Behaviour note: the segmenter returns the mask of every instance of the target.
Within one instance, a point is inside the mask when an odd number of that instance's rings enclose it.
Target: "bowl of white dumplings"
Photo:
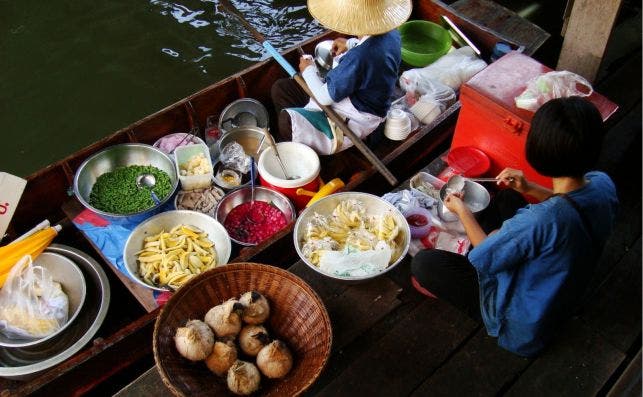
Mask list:
[[[326,197],[315,202],[301,213],[294,227],[293,235],[296,251],[303,261],[313,270],[325,276],[338,280],[350,282],[359,282],[372,279],[390,271],[403,260],[408,251],[410,242],[410,228],[403,214],[391,204],[379,197],[371,194],[358,192],[341,192]]]

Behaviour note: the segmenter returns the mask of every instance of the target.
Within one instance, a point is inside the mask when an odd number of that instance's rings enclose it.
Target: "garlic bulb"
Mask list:
[[[214,343],[214,334],[207,324],[199,320],[191,320],[186,323],[185,327],[181,327],[177,328],[174,338],[176,348],[182,356],[190,360],[195,361],[204,360],[212,351]]]
[[[243,316],[243,321],[249,324],[260,324],[266,321],[270,313],[270,307],[268,301],[263,295],[256,291],[250,291],[243,294],[239,299],[240,303],[244,305]]]
[[[219,376],[223,376],[237,359],[237,349],[233,341],[229,340],[227,341],[216,341],[211,354],[205,359],[206,366],[214,373]]]
[[[261,349],[267,344],[271,342],[270,341],[266,328],[260,325],[245,325],[241,330],[239,336],[239,345],[244,353],[250,356],[256,356]]]
[[[213,330],[217,337],[221,338],[226,337],[233,337],[237,335],[241,329],[242,326],[241,315],[243,307],[236,299],[230,299],[229,300],[210,309],[206,314],[204,320]]]
[[[261,376],[259,371],[255,365],[251,363],[239,360],[238,360],[228,369],[227,382],[228,388],[234,393],[240,395],[248,395],[258,390]]]
[[[293,363],[292,355],[286,344],[279,340],[274,340],[274,341],[262,348],[257,355],[257,365],[261,371],[262,374],[269,378],[280,378],[286,375],[292,367]]]

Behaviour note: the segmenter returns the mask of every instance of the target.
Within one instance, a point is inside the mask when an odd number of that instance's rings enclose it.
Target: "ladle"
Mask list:
[[[246,213],[246,218],[249,222],[257,224],[262,223],[265,219],[263,215],[259,212],[255,212],[252,210],[255,200],[255,165],[254,158],[250,157],[251,160],[250,169],[251,197],[250,205],[250,209]]]
[[[452,193],[460,192],[464,190],[466,180],[478,182],[498,182],[499,180],[495,178],[490,177],[478,178],[477,177],[471,178],[465,177],[461,175],[456,174],[456,175],[451,176],[447,182],[447,189],[446,187],[447,192]],[[510,182],[514,178],[508,178]]]
[[[152,174],[139,174],[136,179],[136,185],[139,189],[142,188],[148,188],[152,199],[156,205],[161,204],[159,199],[154,192],[153,189],[156,183],[156,177]]]
[[[267,140],[269,144],[273,150],[280,166],[284,175],[285,179],[290,180],[300,179],[299,178],[299,176],[288,176],[286,169],[281,158],[274,140],[272,136],[268,131],[267,129],[263,129],[263,131]]]

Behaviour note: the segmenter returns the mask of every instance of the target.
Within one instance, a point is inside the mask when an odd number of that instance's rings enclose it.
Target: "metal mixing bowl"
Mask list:
[[[317,64],[319,68],[329,71],[333,66],[333,57],[332,52],[333,40],[326,40],[318,43],[315,48],[314,53],[314,59]]]
[[[312,269],[318,273],[333,279],[349,282],[360,282],[372,279],[390,271],[402,261],[408,251],[410,243],[410,229],[407,221],[400,211],[388,202],[377,196],[371,194],[358,192],[343,192],[330,195],[317,201],[303,211],[300,215],[294,227],[293,235],[295,248],[301,259]],[[355,199],[365,204],[367,216],[381,216],[386,213],[391,213],[400,229],[398,235],[395,239],[397,246],[393,254],[393,262],[382,272],[361,277],[345,277],[323,272],[320,268],[311,263],[303,254],[302,250],[304,237],[306,232],[309,221],[317,214],[327,216],[331,215],[340,202],[350,199]]]
[[[490,204],[490,195],[487,189],[479,183],[469,180],[465,180],[463,201],[474,214],[483,210]],[[457,215],[449,210],[444,204],[443,200],[446,198],[447,194],[446,189],[448,184],[444,184],[440,190],[440,199],[438,203],[438,215],[444,220],[448,222],[455,221],[459,219]]]
[[[222,112],[219,119],[219,127],[222,132],[227,132],[235,128],[242,127],[251,127],[268,128],[269,118],[267,109],[257,100],[250,98],[241,98],[229,104]]]
[[[259,156],[269,145],[265,138],[265,134],[263,129],[258,127],[238,127],[229,131],[222,136],[218,143],[220,153],[230,143],[235,141],[242,146],[246,154],[246,155],[254,157],[256,162],[258,160]]]
[[[172,198],[177,189],[179,182],[173,160],[160,150],[149,145],[141,144],[120,144],[108,148],[91,156],[82,163],[76,172],[73,184],[74,193],[82,205],[114,223],[139,222],[158,212],[162,206]],[[169,195],[160,200],[160,203],[148,209],[129,214],[118,214],[105,212],[95,208],[89,204],[89,197],[93,186],[99,176],[107,172],[111,172],[117,168],[132,165],[151,165],[165,172],[169,175],[172,185]]]
[[[231,243],[229,235],[221,223],[210,216],[199,212],[186,210],[176,210],[172,211],[167,211],[156,215],[139,224],[131,233],[125,243],[123,254],[124,263],[129,275],[132,279],[145,287],[160,291],[171,291],[166,287],[161,287],[149,284],[139,275],[137,259],[136,261],[137,253],[144,247],[144,238],[155,235],[163,231],[167,232],[174,227],[181,224],[186,225],[193,226],[207,233],[209,240],[213,242],[217,255],[217,266],[219,266],[227,264],[231,254]]]
[[[110,301],[110,286],[106,275],[101,265],[88,255],[74,248],[58,244],[51,244],[44,252],[53,252],[64,256],[73,261],[82,271],[87,285],[85,303],[82,307],[76,319],[61,333],[44,343],[33,346],[21,348],[0,348],[0,377],[15,380],[30,380],[64,362],[90,343],[106,317]]]
[[[62,255],[51,252],[42,252],[34,261],[34,266],[40,266],[48,271],[51,276],[53,281],[60,283],[63,291],[68,296],[68,317],[66,323],[61,326],[58,330],[45,337],[37,339],[31,339],[11,338],[0,333],[0,346],[13,348],[34,346],[42,343],[54,338],[68,327],[75,319],[79,313],[83,305],[86,294],[86,286],[85,279],[79,267],[71,260]]]
[[[287,223],[293,221],[296,217],[296,210],[293,204],[286,196],[279,192],[263,187],[255,187],[255,200],[267,202],[272,204],[278,208],[285,215]],[[234,208],[244,203],[251,201],[252,187],[242,187],[242,188],[232,191],[225,195],[222,200],[218,203],[216,211],[216,219],[223,225],[227,216]],[[237,240],[231,237],[234,242],[244,246],[254,246],[255,244]]]

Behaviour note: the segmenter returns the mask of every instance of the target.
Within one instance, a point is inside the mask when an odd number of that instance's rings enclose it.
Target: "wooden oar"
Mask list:
[[[355,135],[342,118],[329,106],[320,104],[316,99],[304,80],[296,71],[270,43],[265,38],[260,32],[258,32],[228,0],[219,0],[219,5],[223,7],[226,11],[234,15],[251,34],[286,71],[299,85],[306,93],[342,131],[344,135],[348,137],[357,148],[369,161],[385,178],[392,186],[399,184],[396,178],[359,137]]]

